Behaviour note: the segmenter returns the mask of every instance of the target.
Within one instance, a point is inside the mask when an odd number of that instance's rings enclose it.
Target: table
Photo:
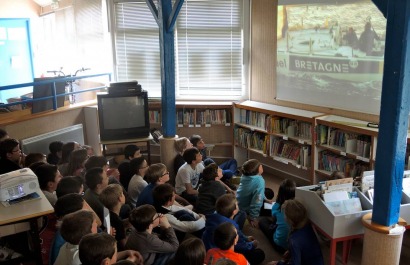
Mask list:
[[[55,212],[52,206],[46,198],[42,191],[38,189],[36,192],[40,195],[40,199],[30,200],[32,201],[26,201],[7,207],[0,203],[0,227],[0,237],[4,233],[2,228],[8,229],[12,228],[7,225],[13,225],[24,222],[29,222],[30,226],[29,230],[33,241],[33,251],[35,255],[36,264],[41,265],[43,264],[41,252],[41,245],[37,220],[39,217]],[[14,232],[17,233],[27,231],[27,229]]]
[[[343,244],[342,260],[342,264],[345,265],[347,264],[350,253],[352,242],[354,239],[363,238],[364,234],[360,234],[343,237],[337,238],[333,238],[325,232],[317,225],[313,222],[311,221],[314,230],[320,233],[330,240],[330,256],[329,254],[330,260],[330,265],[335,265],[336,263],[336,255],[337,243],[342,242]]]
[[[103,154],[105,156],[107,155],[106,150],[106,146],[108,145],[123,144],[138,143],[145,142],[146,144],[147,151],[148,155],[148,161],[149,165],[151,163],[150,150],[150,141],[154,139],[150,133],[148,137],[141,138],[125,139],[121,140],[101,141],[99,142],[102,144]]]

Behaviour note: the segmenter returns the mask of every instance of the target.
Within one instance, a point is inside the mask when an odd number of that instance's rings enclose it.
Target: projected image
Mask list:
[[[277,99],[348,110],[379,114],[383,71],[386,28],[386,20],[374,4],[370,1],[358,1],[351,3],[329,5],[315,4],[288,4],[292,1],[286,1],[286,5],[279,5],[278,10],[277,77]]]

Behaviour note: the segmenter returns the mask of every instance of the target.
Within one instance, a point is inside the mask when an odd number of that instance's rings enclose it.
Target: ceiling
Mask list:
[[[43,7],[44,6],[50,5],[53,1],[54,0],[33,0],[34,2],[38,4],[38,5]]]

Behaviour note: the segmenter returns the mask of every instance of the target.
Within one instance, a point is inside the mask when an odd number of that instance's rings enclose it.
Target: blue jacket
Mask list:
[[[276,221],[277,228],[276,229],[273,236],[273,240],[275,244],[285,249],[288,249],[288,237],[290,229],[289,225],[288,224],[285,219],[283,212],[281,212],[281,205],[278,203],[274,203],[272,209],[272,216],[275,217]]]
[[[229,222],[234,225],[238,233],[239,238],[237,243],[235,246],[234,251],[238,253],[242,253],[251,250],[255,248],[252,242],[248,242],[247,238],[239,228],[238,224],[235,221],[217,213],[215,213],[206,216],[205,230],[202,236],[202,239],[207,250],[213,248],[217,248],[213,241],[213,235],[214,231],[217,227],[219,225],[225,222]]]
[[[247,176],[242,175],[239,187],[238,188],[236,196],[237,198],[239,209],[245,211],[253,219],[259,217],[261,207],[262,207],[264,200],[265,181],[261,175]]]

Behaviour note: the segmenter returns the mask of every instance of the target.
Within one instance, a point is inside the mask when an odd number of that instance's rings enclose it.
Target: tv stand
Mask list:
[[[107,154],[106,146],[109,145],[128,144],[136,143],[140,143],[145,142],[146,144],[147,151],[148,155],[147,160],[150,165],[151,161],[150,144],[151,139],[152,141],[153,139],[153,138],[151,134],[149,134],[149,136],[141,138],[126,139],[120,140],[100,141],[100,143],[102,146],[102,152],[104,156],[111,155],[120,155],[117,153],[109,153]]]

